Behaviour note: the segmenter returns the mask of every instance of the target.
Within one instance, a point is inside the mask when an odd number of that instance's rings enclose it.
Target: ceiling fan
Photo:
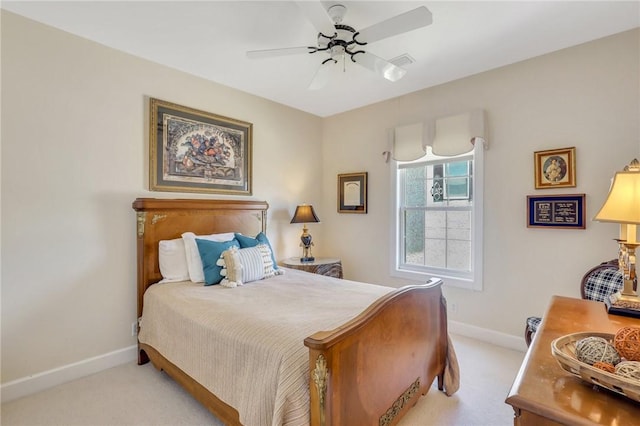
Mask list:
[[[406,74],[406,70],[363,49],[368,44],[432,24],[432,13],[424,6],[403,13],[358,31],[347,25],[341,24],[348,8],[341,4],[334,4],[327,9],[318,1],[298,1],[297,4],[318,32],[316,45],[273,49],[247,51],[247,57],[255,59],[297,54],[312,54],[321,53],[329,54],[328,58],[323,59],[309,87],[312,90],[322,88],[328,81],[330,67],[338,63],[341,58],[344,66],[347,59],[372,71],[388,80],[393,82],[398,80]]]

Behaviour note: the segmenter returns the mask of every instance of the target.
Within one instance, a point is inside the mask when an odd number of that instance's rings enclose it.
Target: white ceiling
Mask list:
[[[366,49],[372,53],[387,60],[408,53],[416,61],[406,67],[408,72],[402,80],[392,83],[356,64],[335,65],[328,84],[321,90],[311,91],[307,88],[325,54],[320,53],[261,59],[247,59],[245,52],[251,50],[315,45],[317,31],[293,1],[207,1],[185,2],[153,1],[85,1],[63,2],[1,1],[2,8],[128,53],[311,113],[324,117],[596,39],[640,26],[640,1],[536,1],[532,2],[434,1],[322,1],[323,5],[344,4],[348,10],[343,22],[359,30],[424,4],[433,13],[432,25],[370,44]]]

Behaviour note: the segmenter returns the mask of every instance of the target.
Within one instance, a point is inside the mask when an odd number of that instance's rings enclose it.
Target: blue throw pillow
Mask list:
[[[239,243],[241,248],[245,248],[254,247],[260,244],[266,244],[271,251],[271,256],[273,263],[273,269],[279,269],[276,261],[274,252],[272,247],[266,235],[261,231],[255,238],[242,235],[243,234],[235,233],[235,238]]]
[[[206,286],[220,283],[223,277],[220,273],[222,267],[216,264],[223,252],[233,246],[238,247],[240,246],[236,239],[224,242],[219,242],[201,239],[196,238],[198,249],[202,262],[205,281]]]

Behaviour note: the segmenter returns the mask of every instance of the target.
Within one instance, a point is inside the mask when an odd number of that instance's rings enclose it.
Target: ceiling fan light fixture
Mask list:
[[[393,66],[386,66],[383,70],[383,77],[388,80],[392,82],[395,82],[401,79],[405,75],[407,71],[402,68],[395,66],[394,67],[392,63],[391,65]]]
[[[345,48],[343,46],[339,45],[334,45],[330,50],[330,52],[331,58],[335,59],[338,56],[344,56],[345,52]]]

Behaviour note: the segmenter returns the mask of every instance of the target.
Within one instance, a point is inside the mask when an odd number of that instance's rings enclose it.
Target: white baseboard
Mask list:
[[[137,360],[137,346],[135,345],[40,373],[3,384],[0,388],[1,399],[2,403],[7,402],[53,387],[66,382],[84,377],[118,365]],[[455,321],[448,321],[448,328],[449,332],[493,344],[503,347],[524,352],[527,348],[523,338]]]
[[[132,346],[101,355],[30,376],[15,380],[4,384],[0,387],[1,401],[3,403],[23,397],[55,386],[60,384],[99,372],[103,370],[135,360],[137,360],[137,345]]]
[[[468,337],[510,349],[526,352],[527,348],[524,337],[519,337],[504,333],[482,328],[464,323],[453,321],[448,321],[448,330],[450,333],[457,334]]]

